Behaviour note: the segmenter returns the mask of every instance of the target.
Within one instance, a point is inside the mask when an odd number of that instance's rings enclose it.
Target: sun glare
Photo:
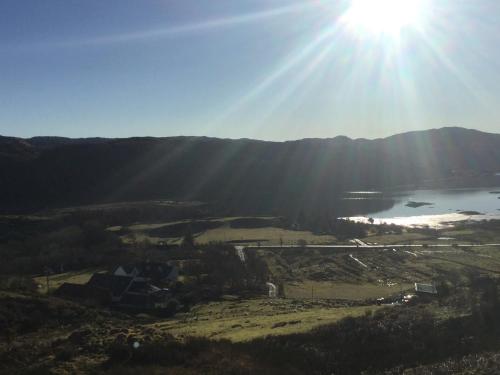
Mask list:
[[[423,0],[352,0],[351,5],[344,16],[344,20],[348,26],[356,31],[365,31],[375,33],[398,34],[404,28],[413,26],[417,26],[421,16]]]

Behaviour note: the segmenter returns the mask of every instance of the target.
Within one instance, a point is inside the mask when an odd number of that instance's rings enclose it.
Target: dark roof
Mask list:
[[[144,281],[134,281],[128,290],[128,292],[141,293],[149,293],[154,291],[154,290],[150,284]]]
[[[96,273],[91,277],[87,285],[98,288],[104,289],[110,291],[113,296],[118,297],[122,295],[127,289],[134,277],[124,276],[119,276],[110,274]]]
[[[431,284],[427,284],[415,283],[415,291],[421,293],[433,294],[437,294],[437,291],[435,286]]]
[[[115,268],[114,272],[116,272],[117,269],[121,267],[122,268],[123,268],[126,273],[130,274],[136,267],[134,264],[124,264],[126,265],[121,265]]]
[[[153,280],[161,280],[167,278],[170,274],[172,272],[173,266],[163,263],[150,262],[146,262],[138,266],[139,272],[138,276],[146,278],[149,278]]]

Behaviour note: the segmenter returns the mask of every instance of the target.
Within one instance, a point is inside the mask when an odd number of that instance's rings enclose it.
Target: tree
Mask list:
[[[297,220],[297,224],[299,225],[299,229],[303,230],[302,229],[306,228],[307,222],[307,218],[304,212],[301,210],[298,215]]]
[[[193,248],[195,245],[194,237],[192,231],[192,226],[190,225],[188,225],[186,229],[186,231],[182,240],[182,247],[187,248]]]

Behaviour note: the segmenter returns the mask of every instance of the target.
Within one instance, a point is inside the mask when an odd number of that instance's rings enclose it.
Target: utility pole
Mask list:
[[[313,303],[314,297],[314,286],[311,286],[311,300]]]

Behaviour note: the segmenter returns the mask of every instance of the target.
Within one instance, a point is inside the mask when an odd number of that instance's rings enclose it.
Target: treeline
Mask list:
[[[120,239],[114,234],[108,231],[99,221],[92,221],[76,223],[58,228],[52,228],[42,225],[43,230],[38,230],[12,238],[0,244],[0,254],[2,258],[0,265],[0,274],[26,274],[59,273],[91,267],[102,267],[120,261],[126,254],[121,252],[122,246]]]
[[[191,250],[179,248],[176,252],[184,252],[184,258],[182,270],[186,285],[186,292],[184,298],[190,299],[189,304],[193,304],[196,300],[217,298],[224,294],[234,294],[239,295],[247,293],[256,293],[261,294],[265,289],[265,284],[269,276],[269,271],[266,263],[254,252],[246,252],[244,262],[237,254],[233,246],[220,243],[213,243],[208,245],[198,246]]]
[[[358,222],[344,218],[340,218],[332,214],[311,213],[307,214],[301,210],[298,215],[292,220],[288,219],[284,220],[285,226],[290,229],[308,230],[316,234],[331,234],[341,240],[356,238],[362,238],[366,237],[369,231],[374,231],[378,234],[392,233],[397,234],[402,234],[402,227],[394,224],[389,224],[383,223],[375,225],[373,219],[368,219],[368,223]]]

